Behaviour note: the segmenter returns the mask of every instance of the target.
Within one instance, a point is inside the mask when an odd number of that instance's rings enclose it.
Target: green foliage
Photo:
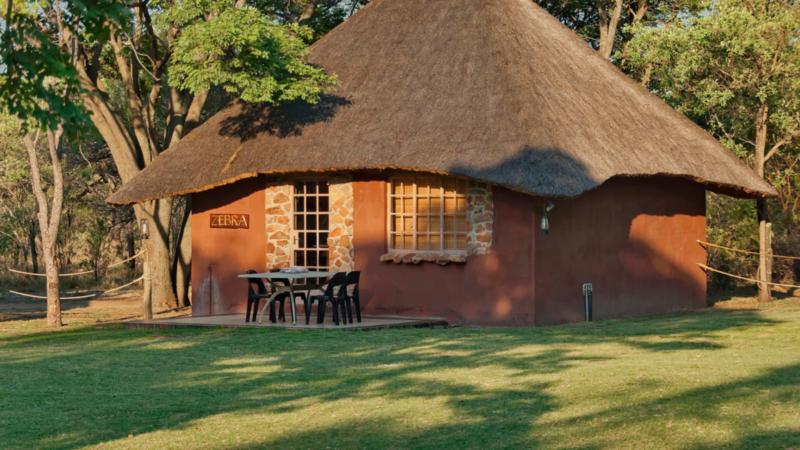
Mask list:
[[[669,27],[649,28],[640,25],[635,31],[636,37],[629,45],[630,65],[642,68],[650,65],[652,72],[649,88],[686,115],[698,121],[741,157],[746,157],[753,147],[755,118],[759,102],[768,102],[770,109],[770,141],[774,143],[800,129],[800,5],[798,1],[760,0],[709,0],[705,5],[707,13],[690,17]]]
[[[186,8],[177,8],[169,13],[172,20],[184,29],[175,43],[169,73],[170,85],[197,93],[217,85],[247,102],[266,102],[279,103],[299,99],[316,104],[321,94],[337,82],[335,76],[326,75],[324,69],[305,64],[309,49],[302,38],[311,39],[312,30],[294,24],[288,25],[277,24],[252,7],[235,8],[231,1],[215,1],[208,4],[200,2]],[[216,14],[208,14],[209,9]]]
[[[53,28],[52,21],[45,17],[38,2],[31,0],[11,2],[11,11],[5,11],[5,28],[0,36],[0,61],[6,70],[0,77],[0,103],[27,127],[36,124],[53,130],[62,122],[67,136],[73,136],[88,127],[88,113],[80,102],[73,101],[80,91],[77,73],[70,59],[75,56],[64,52],[52,35],[58,31]],[[65,26],[75,29],[80,27],[84,34],[98,36],[107,34],[107,21],[121,19],[128,12],[124,6],[112,0],[72,0],[59,3],[59,13]]]

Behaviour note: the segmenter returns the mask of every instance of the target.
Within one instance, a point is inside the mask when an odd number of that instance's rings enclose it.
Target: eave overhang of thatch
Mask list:
[[[341,84],[316,106],[298,102],[278,107],[234,102],[159,157],[108,199],[110,204],[123,205],[207,190],[260,174],[396,169],[442,173],[478,180],[535,195],[572,198],[615,177],[663,175],[693,179],[713,191],[744,198],[771,197],[778,193],[714,138],[597,55],[585,42],[530,0],[509,0],[501,5],[491,0],[375,0],[313,46],[310,61],[338,75]]]

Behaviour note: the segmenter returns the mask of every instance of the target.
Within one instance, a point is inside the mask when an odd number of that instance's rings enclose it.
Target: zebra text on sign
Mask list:
[[[249,214],[211,214],[211,228],[240,229],[249,229]]]

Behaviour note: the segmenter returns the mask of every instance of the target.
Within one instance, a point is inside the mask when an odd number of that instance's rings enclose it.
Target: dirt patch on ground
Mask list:
[[[62,321],[65,326],[76,325],[107,324],[139,319],[142,317],[142,291],[126,291],[117,295],[110,295],[94,299],[62,300]],[[20,326],[24,323],[38,328],[43,327],[46,314],[46,300],[13,296],[0,299],[0,328]],[[154,317],[163,318],[190,315],[192,309],[188,307],[174,310],[160,311],[154,311]]]

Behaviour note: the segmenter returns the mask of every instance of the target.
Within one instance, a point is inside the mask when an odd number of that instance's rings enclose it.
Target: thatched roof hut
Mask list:
[[[234,102],[161,156],[107,200],[119,205],[202,191],[260,174],[295,172],[393,168],[429,171],[472,178],[535,195],[574,197],[615,177],[662,175],[688,178],[706,185],[707,189],[746,198],[774,196],[775,191],[710,135],[623,74],[557,20],[529,0],[375,0],[312,46],[310,62],[338,75],[341,85],[316,106],[299,102],[279,107]]]

